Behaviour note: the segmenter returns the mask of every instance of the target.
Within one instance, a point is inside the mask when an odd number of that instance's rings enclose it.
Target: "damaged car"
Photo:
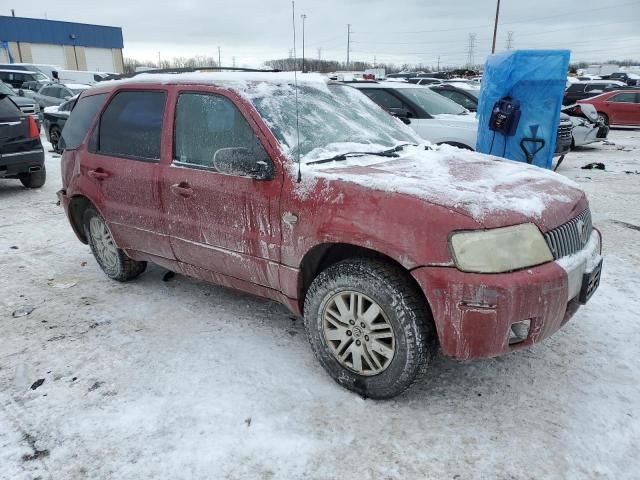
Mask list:
[[[572,124],[571,137],[572,135],[571,148],[578,147],[606,140],[609,132],[609,127],[602,119],[593,105],[586,103],[581,103],[562,108],[562,113],[568,116]]]
[[[181,274],[281,302],[303,319],[310,345],[321,365],[337,383],[363,396],[378,399],[399,395],[430,369],[430,361],[438,350],[456,359],[491,358],[534,345],[558,331],[597,290],[602,265],[600,232],[592,226],[588,199],[573,181],[545,169],[447,146],[431,146],[356,89],[315,75],[256,72],[204,73],[148,74],[93,87],[80,95],[62,132],[62,188],[57,194],[78,240],[89,245],[98,265],[108,277],[119,282],[136,279],[150,262]]]

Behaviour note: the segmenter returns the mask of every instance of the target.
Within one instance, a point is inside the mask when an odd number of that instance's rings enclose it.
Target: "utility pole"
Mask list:
[[[474,33],[470,33],[468,39],[468,51],[467,66],[470,67],[474,64],[474,56],[475,48],[476,34]]]
[[[346,70],[350,69],[349,68],[350,60],[350,24],[348,24],[347,27],[347,49],[346,66]]]
[[[158,51],[158,68],[162,68],[161,65],[161,53],[162,52]]]
[[[508,31],[507,37],[506,48],[507,50],[511,50],[512,48],[514,31]]]
[[[307,17],[307,15],[305,14],[301,14],[302,24],[302,73],[305,73],[305,21]]]
[[[491,54],[495,53],[496,39],[497,33],[497,29],[499,17],[500,1],[501,0],[497,0],[496,12],[494,26],[492,49]]]
[[[439,73],[440,69],[440,56],[438,56],[437,59],[437,70]]]
[[[220,46],[216,47],[218,48],[218,67],[221,67],[221,48]]]
[[[232,67],[235,68],[236,66],[236,57],[234,56],[232,56]]]
[[[321,61],[321,57],[322,49],[321,47],[317,49],[318,57],[318,61]]]

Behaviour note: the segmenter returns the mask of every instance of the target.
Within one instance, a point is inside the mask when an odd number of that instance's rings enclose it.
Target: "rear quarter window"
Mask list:
[[[156,160],[160,158],[161,137],[166,95],[165,91],[121,91],[115,95],[104,111],[101,118],[98,137],[98,153],[129,158]]]
[[[19,109],[8,96],[2,96],[0,99],[0,120],[6,118],[11,118],[22,115],[22,113]]]
[[[74,149],[80,146],[90,127],[100,107],[105,100],[106,94],[98,94],[81,98],[77,102],[69,118],[65,124],[62,134],[62,139],[65,149]]]

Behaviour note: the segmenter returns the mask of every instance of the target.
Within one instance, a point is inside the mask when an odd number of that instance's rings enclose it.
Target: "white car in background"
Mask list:
[[[593,105],[584,103],[572,105],[563,108],[562,113],[566,114],[572,123],[572,148],[586,145],[597,142],[606,140],[609,132],[609,127],[600,118],[596,109]]]
[[[380,106],[406,123],[424,139],[434,144],[447,144],[475,151],[477,136],[478,123],[476,116],[460,105],[434,92],[427,88],[409,83],[389,82],[375,82],[355,82],[349,84],[359,90]]]

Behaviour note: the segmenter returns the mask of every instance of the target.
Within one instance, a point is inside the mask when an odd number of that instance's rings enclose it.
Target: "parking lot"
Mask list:
[[[59,156],[47,153],[48,182],[42,190],[25,190],[16,180],[0,180],[0,281],[4,287],[0,305],[1,338],[0,349],[0,399],[0,479],[218,478],[247,479],[338,478],[483,478],[526,479],[549,478],[637,478],[640,423],[639,289],[640,247],[640,130],[613,130],[606,145],[598,144],[571,152],[558,171],[576,180],[589,196],[596,226],[603,232],[605,263],[601,289],[558,334],[531,349],[492,360],[461,363],[438,356],[426,377],[411,390],[391,401],[364,400],[334,383],[313,357],[301,323],[278,304],[179,276],[166,278],[166,270],[153,266],[135,282],[124,284],[113,282],[100,271],[88,248],[76,239],[54,194],[60,187]],[[581,170],[590,162],[603,162],[607,170]]]

